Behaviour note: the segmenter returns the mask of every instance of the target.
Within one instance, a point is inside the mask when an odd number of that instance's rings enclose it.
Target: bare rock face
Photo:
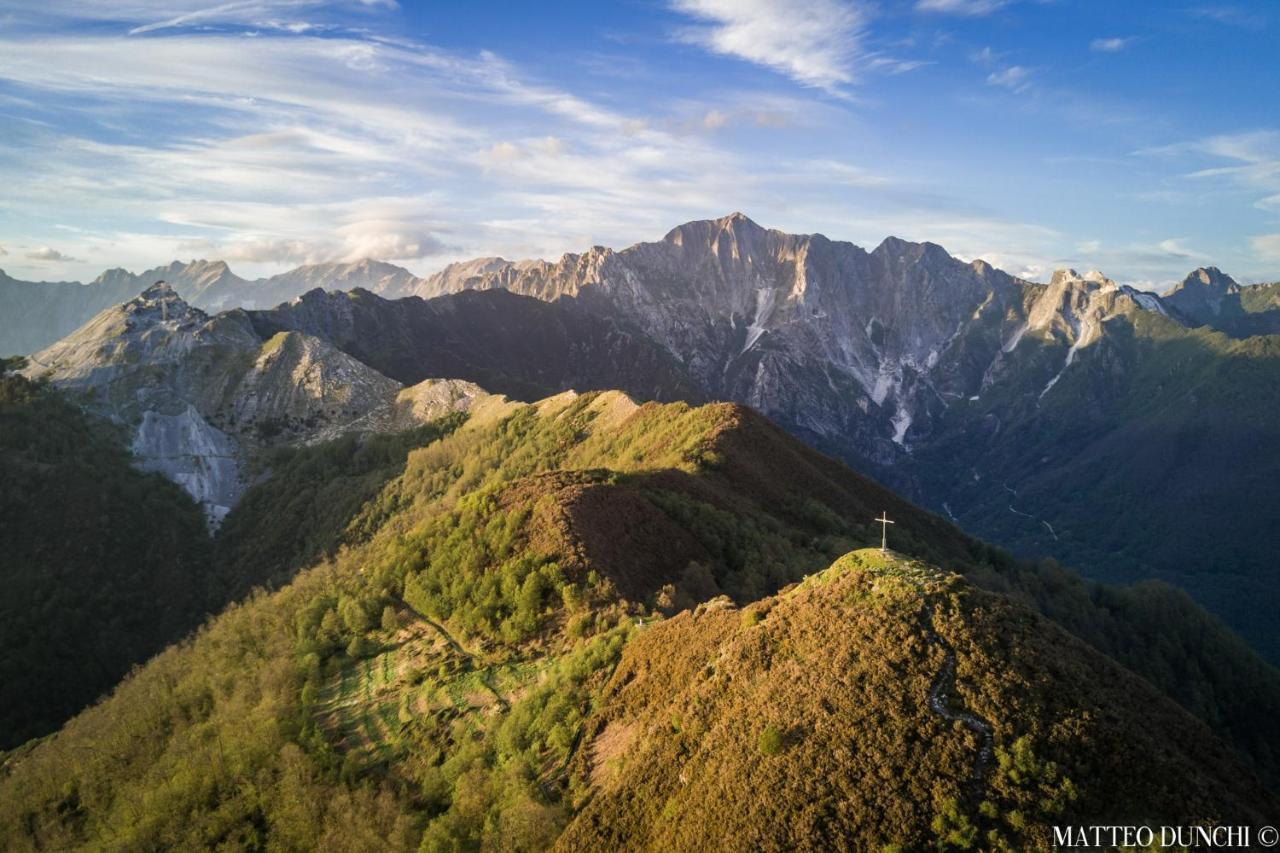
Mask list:
[[[233,394],[230,409],[230,421],[242,430],[279,431],[292,438],[310,440],[332,437],[345,431],[374,411],[386,407],[400,389],[400,385],[318,339],[295,332],[280,332],[262,344],[252,365],[244,374]]]
[[[88,408],[130,429],[132,450],[141,467],[163,473],[203,505],[212,525],[218,524],[246,489],[245,463],[259,448],[279,442],[315,442],[353,431],[382,431],[407,428],[448,411],[465,409],[485,392],[467,383],[443,383],[402,394],[402,385],[315,337],[298,332],[280,332],[263,341],[242,311],[210,316],[188,304],[168,284],[158,283],[127,303],[102,312],[77,332],[31,358],[27,371],[79,396]]]
[[[389,431],[396,431],[443,417],[452,413],[469,411],[480,402],[493,396],[476,384],[462,380],[450,379],[428,379],[415,385],[403,389],[396,395],[393,418],[388,427]]]
[[[1134,309],[1165,313],[1159,297],[1116,286],[1098,273],[1059,272],[1048,286],[1017,279],[980,261],[964,263],[936,245],[888,238],[872,251],[817,235],[796,235],[763,228],[738,212],[723,218],[682,224],[656,243],[642,243],[617,252],[599,247],[555,261],[510,262],[491,258],[448,268],[420,282],[416,292],[426,297],[466,289],[503,289],[548,301],[569,300],[602,314],[625,317],[670,351],[710,395],[745,402],[814,441],[890,472],[915,442],[929,438],[954,403],[978,396],[1005,375],[1024,334],[1065,350],[1089,345],[1108,316]]]
[[[144,412],[134,434],[131,449],[141,468],[160,473],[179,485],[204,507],[212,526],[219,524],[237,501],[244,488],[241,472],[241,450],[235,439],[209,424],[192,405],[188,405],[182,412],[170,415],[151,410]]]
[[[1241,293],[1241,288],[1232,278],[1214,267],[1202,267],[1192,272],[1167,295],[1166,299],[1173,308],[1200,323],[1222,314],[1226,303]]]

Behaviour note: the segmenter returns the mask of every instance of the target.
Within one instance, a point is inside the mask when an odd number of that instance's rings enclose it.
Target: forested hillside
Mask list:
[[[1242,732],[1273,742],[1276,674],[1242,648],[1197,644],[1203,625],[1161,624],[1162,636],[1183,636],[1196,681],[1181,684],[1230,720],[1217,726],[1237,752],[1115,663],[1001,597],[969,591],[974,582],[1057,608],[1056,618],[1113,655],[1132,652],[1132,667],[1148,660],[1139,650],[1163,641],[1140,616],[1165,598],[1162,588],[1114,595],[1129,608],[1098,605],[1104,589],[1016,563],[815,452],[741,406],[637,405],[608,392],[520,406],[491,398],[474,408],[461,428],[424,434],[398,474],[397,452],[360,461],[333,448],[302,451],[295,462],[334,454],[334,469],[373,494],[354,515],[336,504],[327,529],[301,529],[295,540],[276,539],[256,571],[282,581],[294,565],[323,556],[276,592],[255,594],[146,666],[53,737],[5,755],[0,782],[0,832],[24,848],[267,846],[328,849],[466,849],[500,837],[508,849],[543,849],[562,837],[566,846],[590,846],[591,832],[632,832],[628,823],[602,829],[589,760],[619,678],[629,643],[680,631],[692,616],[667,617],[722,595],[763,619],[762,640],[772,631],[766,596],[823,570],[841,555],[879,539],[871,517],[889,512],[897,552],[971,577],[945,581],[929,569],[927,589],[905,590],[890,613],[857,610],[871,634],[854,634],[833,614],[811,641],[871,636],[861,666],[897,673],[892,653],[876,664],[874,654],[892,646],[911,675],[892,694],[871,690],[865,717],[823,716],[842,743],[866,743],[871,764],[895,765],[863,722],[917,715],[942,761],[928,784],[884,792],[872,779],[852,780],[842,795],[869,809],[884,796],[900,817],[932,815],[921,836],[962,846],[995,829],[1011,844],[1032,837],[1013,812],[1111,802],[1094,715],[1106,715],[1120,733],[1142,730],[1173,752],[1124,771],[1134,784],[1113,806],[1208,817],[1271,802],[1240,761],[1272,774],[1275,766]],[[963,777],[978,745],[958,726],[929,722],[930,686],[941,652],[917,616],[945,588],[935,630],[958,655],[954,693],[994,725],[990,796],[969,796]],[[323,480],[284,459],[276,498],[246,499],[245,532],[277,501],[324,494]],[[1101,688],[1064,707],[1087,677],[1129,692],[1154,709],[1143,716]],[[792,756],[796,733],[783,726],[775,743],[749,732],[746,746]],[[770,814],[795,826],[807,801],[783,796]],[[756,619],[736,612],[690,650]],[[1247,674],[1259,702],[1232,704],[1227,696]],[[668,734],[644,729],[654,749],[668,749]],[[1190,756],[1198,773],[1179,777]],[[1027,687],[1039,671],[1049,683]]]
[[[210,602],[212,577],[209,541],[200,509],[181,489],[158,475],[136,471],[119,435],[106,425],[93,420],[48,388],[7,371],[14,361],[0,365],[0,583],[5,591],[0,597],[0,748],[9,748],[48,732],[110,688],[134,666],[198,624]]]

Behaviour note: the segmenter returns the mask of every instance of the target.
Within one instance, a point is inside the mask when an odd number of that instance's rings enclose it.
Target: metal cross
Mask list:
[[[887,513],[882,512],[882,517],[873,520],[882,524],[882,540],[881,551],[883,552],[887,551],[887,525],[895,523],[887,518]]]

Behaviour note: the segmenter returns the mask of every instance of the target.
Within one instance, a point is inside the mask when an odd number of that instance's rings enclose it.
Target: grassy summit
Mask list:
[[[573,769],[582,786],[582,809],[558,842],[562,849],[923,849],[931,847],[1027,850],[1051,847],[1048,825],[1084,820],[1090,823],[1264,815],[1277,804],[1256,783],[1240,776],[1230,755],[1200,724],[1147,684],[1042,618],[932,566],[875,550],[859,550],[783,592],[744,608],[703,606],[640,632],[629,644],[591,720]]]
[[[227,609],[193,637],[161,654],[55,735],[6,754],[0,772],[0,835],[22,848],[540,849],[628,838],[687,843],[660,818],[742,811],[715,831],[754,833],[759,820],[870,839],[866,814],[888,807],[884,844],[938,837],[1030,839],[1049,801],[1080,815],[1099,804],[1150,814],[1224,815],[1242,802],[1270,803],[1239,760],[1268,771],[1270,758],[1239,732],[1267,733],[1267,719],[1231,702],[1233,680],[1253,674],[1254,697],[1277,696],[1273,673],[1225,645],[1183,655],[1214,674],[1189,681],[1236,754],[1133,674],[1009,598],[1035,603],[1101,649],[1150,663],[1157,639],[1194,628],[1201,642],[1220,626],[1179,620],[1153,631],[1143,616],[1169,599],[1159,587],[1137,593],[1109,590],[1014,562],[794,440],[742,406],[636,405],[621,394],[561,395],[527,407],[489,398],[457,429],[423,431],[401,465],[397,449],[381,445],[359,459],[337,445],[303,448],[277,466],[279,477],[250,492],[225,523],[242,536],[218,553],[231,561],[275,517],[299,526],[297,537],[274,537],[252,574],[287,584]],[[880,539],[872,518],[883,510],[896,520],[893,560],[859,549]],[[695,726],[724,733],[719,754],[700,754]],[[706,773],[669,788],[688,750]],[[765,802],[749,772],[774,772],[778,798]],[[279,515],[298,493],[332,511]],[[1194,754],[1203,768],[1174,786],[1161,781]],[[992,755],[975,770],[975,755],[989,735],[961,714],[989,722]],[[351,495],[322,484],[328,465],[350,480]],[[796,757],[839,746],[829,768],[816,753],[802,777]],[[835,785],[845,812],[812,813]],[[1109,805],[1112,770],[1136,787]],[[1106,763],[1131,734],[1127,767]],[[651,769],[629,757],[651,754],[670,765]],[[897,773],[903,754],[928,760]],[[727,683],[714,673],[722,668],[746,676]]]

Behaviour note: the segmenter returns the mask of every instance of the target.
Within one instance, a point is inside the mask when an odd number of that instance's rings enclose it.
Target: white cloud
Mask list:
[[[26,253],[25,257],[29,260],[41,262],[50,262],[79,263],[80,261],[48,246],[42,246]]]
[[[354,222],[339,229],[339,234],[343,241],[341,256],[342,260],[357,260],[365,258],[373,258],[383,260],[417,260],[441,254],[450,248],[429,231],[410,222],[392,219],[371,219]]]
[[[1090,46],[1091,50],[1097,52],[1117,52],[1122,51],[1126,46],[1132,42],[1133,38],[1111,37],[1109,38],[1098,38],[1091,41]]]
[[[1263,260],[1270,262],[1280,262],[1280,233],[1254,236],[1250,241],[1254,253]]]
[[[1203,165],[1206,159],[1220,163],[1225,160],[1228,165],[1206,165],[1182,176],[1200,182],[1215,183],[1261,196],[1253,206],[1265,210],[1280,210],[1280,131],[1266,129],[1233,134],[1223,134],[1196,140],[1140,150],[1136,153],[1142,156],[1196,160]]]
[[[869,59],[866,64],[867,69],[894,75],[906,73],[935,64],[931,61],[917,60],[904,60],[888,56],[878,56]]]
[[[1211,20],[1222,24],[1255,30],[1264,28],[1267,24],[1267,18],[1259,12],[1244,9],[1239,6],[1227,4],[1220,4],[1196,7],[1187,11],[1193,17],[1206,20]]]
[[[0,246],[0,257],[6,256],[9,254],[7,250],[2,246]]]
[[[715,53],[735,57],[774,69],[789,76],[798,83],[835,93],[855,80],[855,64],[859,56],[868,13],[861,3],[848,0],[682,0],[673,0],[672,8],[706,23],[683,31],[684,39]]]
[[[970,60],[976,64],[985,67],[992,67],[1000,57],[990,46],[984,46],[981,50],[973,51],[969,56]]]
[[[915,7],[917,11],[967,16],[983,16],[991,14],[1009,4],[1009,0],[917,0]]]
[[[1186,260],[1207,260],[1209,256],[1201,252],[1188,248],[1182,244],[1181,239],[1175,238],[1170,238],[1159,242],[1157,245],[1160,250],[1175,258]]]
[[[710,130],[715,130],[724,127],[729,121],[729,116],[723,112],[717,109],[711,109],[702,118],[701,123],[704,128]]]
[[[988,85],[1006,88],[1016,93],[1024,92],[1030,88],[1032,74],[1031,70],[1023,66],[1014,65],[989,74],[985,80]]]
[[[546,256],[624,235],[646,234],[703,211],[716,216],[751,185],[734,153],[711,146],[705,134],[679,133],[645,117],[622,114],[535,81],[491,53],[468,59],[426,47],[370,43],[353,69],[348,39],[262,35],[249,51],[238,38],[201,33],[153,35],[141,51],[133,38],[68,36],[54,39],[0,38],[0,77],[39,93],[50,103],[74,97],[79,119],[145,127],[176,113],[185,118],[160,137],[83,134],[42,125],[16,125],[0,174],[7,208],[17,214],[48,215],[51,197],[98,232],[91,256],[146,266],[166,260],[179,244],[206,241],[208,253],[265,265],[368,254],[390,259],[435,258],[442,252],[495,251]],[[743,107],[702,108],[698,122],[705,132],[733,117],[763,125],[793,120],[795,106],[742,93]],[[442,211],[466,239],[439,237]],[[510,138],[513,126],[531,130],[527,138]]]
[[[135,35],[184,28],[235,26],[297,32],[321,29],[322,25],[306,18],[315,15],[330,17],[334,11],[356,12],[398,8],[395,0],[232,0],[220,4],[212,0],[79,0],[45,0],[38,4],[22,3],[17,10],[18,19],[24,22],[87,21],[126,25],[128,34]]]

